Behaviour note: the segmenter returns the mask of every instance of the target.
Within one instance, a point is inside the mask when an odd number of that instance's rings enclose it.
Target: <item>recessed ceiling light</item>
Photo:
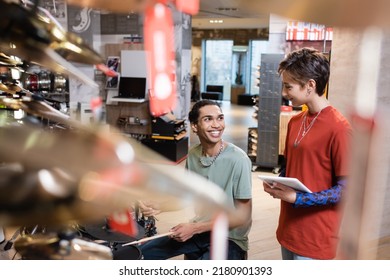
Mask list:
[[[223,23],[223,20],[209,20],[210,23],[215,24],[219,24]]]

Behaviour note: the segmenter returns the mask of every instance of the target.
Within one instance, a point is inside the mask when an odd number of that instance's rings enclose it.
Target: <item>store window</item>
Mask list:
[[[254,95],[255,94],[259,94],[259,85],[261,57],[262,52],[263,53],[267,53],[267,51],[269,43],[268,41],[260,40],[251,40],[249,46],[250,44],[249,50],[250,48],[250,69],[249,82],[249,86],[247,90],[250,94]]]
[[[230,93],[232,81],[231,72],[232,74],[232,62],[233,44],[233,40],[205,40],[202,47],[203,55],[206,59],[204,61],[202,74],[202,91],[205,91],[207,85],[221,85],[224,87],[223,100],[230,100]]]

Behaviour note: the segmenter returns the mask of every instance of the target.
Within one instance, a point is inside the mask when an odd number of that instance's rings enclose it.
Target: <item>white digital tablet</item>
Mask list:
[[[310,189],[309,189],[301,182],[296,178],[286,177],[268,176],[258,175],[259,179],[260,179],[270,184],[271,184],[274,182],[280,183],[290,187],[298,191],[302,192],[306,192],[311,193]]]

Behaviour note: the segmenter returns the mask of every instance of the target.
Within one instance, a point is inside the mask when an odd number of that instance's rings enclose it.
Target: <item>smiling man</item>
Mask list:
[[[210,100],[201,100],[194,104],[189,114],[189,119],[193,132],[198,136],[200,143],[190,149],[186,163],[186,168],[201,175],[221,187],[227,195],[231,206],[237,210],[239,219],[229,216],[228,251],[227,259],[238,260],[247,259],[248,243],[248,236],[252,223],[251,215],[252,209],[252,186],[251,161],[243,150],[231,143],[226,142],[222,138],[225,127],[224,115],[218,103]],[[211,240],[210,232],[212,228],[212,219],[209,212],[200,205],[195,209],[196,215],[189,223],[180,223],[171,229],[172,235],[168,237],[163,237],[146,243],[140,247],[145,259],[167,259],[185,253],[186,259],[201,260],[206,260],[211,258],[210,254]],[[154,215],[169,208],[169,205],[160,205],[144,202],[141,206],[144,215]]]

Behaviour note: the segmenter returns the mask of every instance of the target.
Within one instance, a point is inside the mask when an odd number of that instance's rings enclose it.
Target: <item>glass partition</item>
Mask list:
[[[205,91],[207,85],[222,85],[224,88],[223,96],[223,100],[230,100],[230,93],[232,81],[231,79],[232,67],[233,40],[204,40],[203,43],[203,56],[205,59],[203,65],[202,86],[201,90]]]
[[[251,94],[259,94],[259,82],[260,74],[261,54],[263,53],[267,53],[268,45],[269,45],[268,41],[260,40],[251,40],[250,43],[250,79],[248,89],[247,91]]]

